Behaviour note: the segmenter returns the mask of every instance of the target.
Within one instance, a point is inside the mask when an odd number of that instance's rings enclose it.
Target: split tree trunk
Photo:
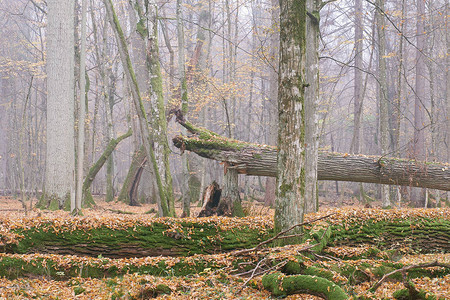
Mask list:
[[[320,151],[318,162],[318,180],[347,181],[430,188],[450,191],[450,165],[442,163],[433,163],[402,159],[375,156],[353,155],[339,153]],[[178,136],[173,139],[174,145],[179,148],[194,152],[203,157],[229,163],[228,169],[235,169],[238,173],[256,176],[263,176],[276,177],[277,148],[272,146],[253,144],[227,138],[205,129],[196,127],[185,121],[178,114],[178,121],[190,131],[196,135],[192,137]]]
[[[115,139],[110,140],[108,145],[103,153],[97,161],[89,170],[88,174],[87,174],[82,187],[84,204],[93,204],[94,202],[91,192],[90,187],[97,174],[109,158],[116,147],[121,141],[132,135],[131,129],[129,129],[128,132]]]

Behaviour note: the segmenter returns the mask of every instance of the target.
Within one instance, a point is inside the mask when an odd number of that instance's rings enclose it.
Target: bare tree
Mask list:
[[[47,147],[45,193],[49,200],[57,200],[59,208],[63,207],[66,200],[75,198],[75,189],[74,185],[75,175],[74,164],[75,160],[74,147],[74,37],[74,0],[69,0],[47,0],[48,12],[47,39],[47,123]]]

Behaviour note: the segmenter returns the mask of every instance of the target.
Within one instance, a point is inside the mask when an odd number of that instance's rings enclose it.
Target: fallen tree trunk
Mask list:
[[[155,256],[184,256],[196,254],[211,254],[255,247],[273,236],[273,225],[271,221],[260,217],[234,218],[190,218],[184,219],[162,218],[149,218],[145,216],[123,215],[111,215],[97,218],[89,217],[62,218],[58,217],[31,217],[12,220],[0,217],[0,252],[21,254],[30,253],[43,253],[97,257],[121,258]],[[366,244],[382,249],[403,249],[408,248],[421,253],[450,252],[450,215],[448,209],[408,210],[370,210],[362,209],[347,211],[339,210],[323,221],[328,233],[324,234],[323,227],[306,226],[304,230],[322,244],[311,249],[318,252],[326,245],[339,247]],[[322,215],[312,214],[305,217],[307,223]]]
[[[411,160],[375,156],[357,155],[320,151],[318,161],[318,180],[325,180],[359,182],[418,187],[450,191],[450,165],[442,163],[422,162]],[[195,136],[176,136],[173,140],[174,145],[183,151],[187,150],[209,159],[226,162],[226,168],[236,169],[238,173],[247,175],[276,177],[277,148],[272,146],[253,144],[227,138],[206,129],[194,126],[177,114],[177,121]]]

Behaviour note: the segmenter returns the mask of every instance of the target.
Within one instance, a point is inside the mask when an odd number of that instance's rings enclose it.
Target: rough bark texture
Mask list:
[[[277,180],[275,215],[275,231],[281,231],[303,221],[305,205],[305,125],[305,88],[307,84],[305,80],[305,73],[306,59],[305,55],[306,47],[306,0],[280,0],[280,50],[279,73],[278,106],[279,119],[278,124],[278,145],[276,170],[278,175]]]
[[[48,5],[47,48],[47,89],[48,93],[47,100],[47,147],[45,192],[50,198],[58,199],[60,209],[64,204],[65,200],[75,196],[74,178],[75,174],[74,131],[74,19],[74,0],[61,1],[55,0],[49,0]]]
[[[269,107],[268,116],[267,145],[276,145],[277,141],[277,129],[278,117],[276,99],[278,99],[278,79],[279,57],[279,13],[280,15],[279,6],[279,0],[271,0],[271,19],[273,31],[270,41],[270,52],[271,64],[269,68],[269,98],[268,103]],[[266,178],[264,203],[267,205],[274,206],[275,202],[276,179],[271,177]]]
[[[307,87],[305,90],[305,139],[306,146],[305,165],[305,213],[315,212],[318,211],[318,197],[317,170],[319,141],[318,132],[318,120],[317,109],[319,102],[319,31],[320,16],[319,12],[321,1],[315,0],[306,0],[306,7],[308,14],[306,21],[306,81]]]
[[[137,219],[132,216],[116,216],[93,220],[86,217],[67,218],[64,222],[57,218],[35,220],[30,217],[11,224],[2,219],[3,229],[0,239],[0,252],[21,254],[28,253],[46,253],[84,255],[96,257],[100,254],[104,257],[136,257],[165,255],[176,256],[225,252],[236,249],[252,247],[273,236],[272,223],[256,218],[231,219],[227,218],[187,219],[160,218],[151,220],[143,218]],[[349,216],[345,219],[337,218],[330,221],[325,232],[322,226],[306,226],[307,238],[318,242],[312,251],[321,252],[325,246],[356,246],[369,244],[381,250],[408,248],[419,253],[450,252],[450,220],[444,212],[433,218],[427,217],[426,213],[416,213],[412,210],[403,212],[369,211],[374,215],[385,215],[377,219],[364,218],[368,213],[362,210],[353,212],[360,217]],[[403,217],[406,212],[408,219]],[[20,226],[22,221],[26,226]]]
[[[450,164],[419,162],[411,160],[374,156],[352,155],[339,153],[320,151],[318,163],[318,180],[347,181],[373,183],[419,187],[423,187],[450,191]],[[197,135],[192,137],[178,136],[173,139],[175,146],[194,152],[203,157],[229,163],[228,168],[234,168],[241,174],[276,177],[277,173],[276,165],[277,157],[277,148],[272,146],[252,144],[226,138],[208,130],[196,127],[191,124],[179,119],[180,123],[187,127],[189,131]]]
[[[43,222],[38,226],[13,231],[23,236],[17,244],[1,241],[0,252],[13,253],[47,253],[69,255],[76,255],[96,257],[100,256],[112,258],[121,258],[153,256],[186,256],[196,254],[210,254],[238,249],[254,247],[271,233],[271,229],[264,230],[260,227],[244,225],[244,226],[237,225],[229,230],[222,230],[219,224],[221,220],[213,219],[206,222],[166,220],[156,221],[151,224],[134,224],[131,219],[129,223],[119,224],[114,228],[103,226],[87,229],[83,228],[75,229],[56,227],[53,221]],[[75,227],[77,220],[70,219],[65,223]],[[110,223],[116,223],[112,219]]]

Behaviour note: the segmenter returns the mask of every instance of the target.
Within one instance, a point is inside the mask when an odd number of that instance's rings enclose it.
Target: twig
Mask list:
[[[280,232],[273,237],[267,240],[260,243],[256,246],[254,248],[248,249],[239,250],[230,254],[234,255],[240,255],[255,251],[259,249],[262,246],[272,242],[272,241],[283,238],[282,236],[286,233],[298,227],[313,223],[331,216],[335,214],[334,213],[328,215],[317,218],[310,221],[303,222],[295,225],[285,230]]]
[[[267,259],[268,258],[264,258],[258,262],[256,266],[252,271],[251,275],[250,276],[242,285],[238,290],[238,292],[239,294],[241,290],[247,285],[250,280],[254,278],[255,273],[259,267],[261,263]]]
[[[287,264],[287,262],[290,260],[286,259],[276,265],[268,269],[254,274],[254,277],[264,274],[265,274],[273,270],[279,269],[280,268]],[[250,273],[252,273],[253,270],[248,270],[250,271],[242,272],[244,273],[235,274],[235,276],[242,276],[246,275]]]
[[[414,265],[412,265],[406,266],[400,269],[395,270],[389,273],[384,275],[370,290],[373,292],[375,292],[387,278],[394,274],[399,273],[399,272],[403,274],[407,271],[413,269],[422,268],[435,267],[439,267],[450,268],[450,264],[440,263],[437,261],[435,261],[431,263],[425,263]]]
[[[330,261],[336,261],[341,262],[342,260],[338,258],[332,257],[334,256],[324,255],[320,255],[316,253],[313,253],[314,256],[321,259],[326,259]]]

